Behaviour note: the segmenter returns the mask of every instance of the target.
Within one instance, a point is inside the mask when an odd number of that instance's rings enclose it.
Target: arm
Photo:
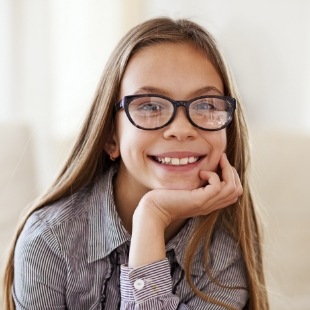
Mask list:
[[[60,253],[57,242],[50,230],[44,226],[34,213],[28,220],[20,236],[16,245],[14,259],[14,271],[13,294],[16,309],[29,309],[33,310],[38,309],[65,309],[65,300],[64,291],[66,277],[65,273],[66,267]]]
[[[138,268],[129,268],[122,265],[121,276],[121,289],[122,301],[121,310],[141,309],[179,309],[201,309],[226,310],[227,308],[220,305],[216,305],[201,298],[192,291],[187,283],[185,278],[178,283],[178,288],[174,287],[175,294],[172,294],[172,283],[170,275],[170,266],[168,260],[164,260]],[[217,244],[212,246],[211,252],[217,252],[215,255],[211,254],[216,262],[216,266],[212,269],[215,280],[231,288],[216,285],[214,282],[211,282],[202,265],[202,260],[199,256],[194,263],[194,267],[197,272],[197,266],[201,272],[193,275],[194,285],[202,292],[208,296],[224,303],[230,305],[231,309],[243,309],[248,299],[246,270],[240,251],[236,251],[236,245],[231,237],[228,244],[224,242],[229,238],[221,233],[216,239]],[[185,300],[181,302],[178,295],[185,297]],[[225,245],[225,253],[223,254],[223,246],[222,241]],[[138,280],[139,286],[134,287]],[[144,287],[140,286],[141,279]]]
[[[220,162],[222,181],[215,172],[204,171],[200,171],[200,177],[208,182],[208,186],[192,190],[154,190],[147,193],[141,200],[133,215],[133,220],[132,237],[129,258],[129,267],[137,267],[160,260],[165,258],[165,232],[169,225],[178,221],[183,221],[189,218],[198,216],[207,215],[214,211],[228,206],[236,202],[243,192],[239,177],[236,171],[229,163],[225,154],[222,155]]]
[[[143,197],[133,216],[133,227],[131,245],[129,257],[129,266],[130,270],[123,269],[123,281],[121,281],[123,306],[123,309],[133,309],[129,305],[139,304],[139,308],[134,309],[149,309],[151,305],[155,309],[177,309],[179,302],[178,296],[172,294],[172,288],[169,264],[166,260],[165,247],[165,240],[164,236],[166,228],[173,222],[195,216],[206,215],[217,209],[225,207],[235,202],[242,193],[242,189],[239,178],[235,170],[229,163],[225,155],[223,155],[220,164],[222,171],[222,181],[215,172],[202,171],[199,176],[209,182],[206,187],[197,189],[190,191],[176,190],[155,190],[148,193]],[[153,268],[157,263],[158,273]],[[129,290],[133,291],[127,294]]]

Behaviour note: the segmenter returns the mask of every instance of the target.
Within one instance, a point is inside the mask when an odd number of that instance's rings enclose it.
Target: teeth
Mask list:
[[[189,157],[188,160],[189,163],[193,163],[193,162],[197,161],[198,158],[193,157]]]
[[[189,163],[193,163],[195,162],[200,158],[198,157],[191,157],[179,158],[161,157],[155,157],[157,161],[163,164],[176,165],[174,166],[185,165]]]
[[[171,164],[174,165],[179,165],[180,164],[180,160],[177,158],[171,158]]]
[[[164,160],[165,163],[170,163],[170,158],[169,157],[165,157]]]
[[[181,158],[179,162],[180,165],[184,165],[188,164],[189,160],[189,158]]]

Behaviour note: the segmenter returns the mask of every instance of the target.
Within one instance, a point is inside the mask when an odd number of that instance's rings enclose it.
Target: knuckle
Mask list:
[[[205,198],[203,197],[196,197],[198,196],[194,197],[194,195],[191,200],[191,208],[192,210],[196,210],[201,208],[205,202]]]
[[[235,184],[230,183],[228,184],[227,185],[227,191],[229,195],[232,194],[234,194],[236,192],[236,188]]]
[[[234,198],[232,202],[234,203],[238,203],[237,202],[239,198],[238,196]]]
[[[214,194],[216,195],[220,193],[222,189],[220,185],[221,184],[214,184],[213,187]]]
[[[197,209],[201,207],[201,202],[196,200],[193,200],[192,207],[193,209]]]

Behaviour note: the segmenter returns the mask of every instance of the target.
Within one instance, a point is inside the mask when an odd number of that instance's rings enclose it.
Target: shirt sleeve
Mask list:
[[[172,310],[176,309],[181,310],[192,309],[225,310],[228,308],[218,304],[212,303],[194,294],[184,276],[184,278],[178,288],[172,288],[172,281],[169,261],[167,259],[137,268],[130,268],[124,265],[121,268],[121,277],[120,281],[121,289],[121,310],[140,310],[153,309],[158,310],[167,309]],[[195,259],[193,267],[195,271],[192,277],[194,283],[197,288],[206,295],[235,309],[244,309],[248,299],[247,283],[247,279],[244,262],[240,251],[226,234],[219,234],[216,241],[211,250],[211,254],[214,260],[212,264],[212,275],[215,280],[211,280],[207,273],[203,268],[202,263],[202,259]],[[181,296],[187,296],[185,301]],[[172,291],[176,292],[174,295]]]
[[[29,309],[33,310],[40,309],[65,309],[65,298],[64,294],[66,277],[65,273],[66,267],[63,259],[61,256],[57,241],[50,229],[34,214],[28,220],[16,244],[14,258],[14,278],[12,292],[15,304],[16,310],[23,309]]]
[[[121,310],[128,310],[135,309],[144,310],[151,309],[155,310],[166,309],[178,309],[179,297],[172,294],[172,280],[170,274],[170,265],[167,258],[160,261],[137,268],[130,268],[126,266],[121,266],[121,273],[120,277],[121,289]]]

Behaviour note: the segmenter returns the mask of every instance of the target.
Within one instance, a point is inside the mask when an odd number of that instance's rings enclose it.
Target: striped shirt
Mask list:
[[[14,280],[12,291],[16,309],[72,309],[76,310],[105,309],[141,309],[224,309],[223,307],[210,303],[196,295],[190,287],[186,279],[184,269],[184,249],[189,237],[197,222],[197,218],[190,219],[177,235],[166,244],[166,259],[134,269],[127,266],[130,243],[130,236],[123,226],[116,210],[113,195],[112,179],[115,169],[111,169],[91,185],[66,198],[62,199],[35,212],[29,217],[19,238],[15,249],[14,264]],[[193,262],[191,276],[196,287],[203,292],[237,309],[243,309],[249,296],[247,290],[239,287],[247,287],[245,267],[240,251],[231,237],[224,232],[216,231],[209,253],[213,276],[222,284],[239,288],[226,288],[211,281],[203,265],[203,244],[199,247]]]

